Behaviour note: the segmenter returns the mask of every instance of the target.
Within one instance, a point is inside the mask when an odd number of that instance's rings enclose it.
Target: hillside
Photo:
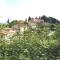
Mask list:
[[[55,24],[60,23],[60,21],[57,19],[53,17],[47,17],[46,15],[42,15],[44,16],[35,17],[37,19],[41,19],[45,21],[43,22],[47,22],[51,24],[51,23]],[[29,15],[28,20],[29,22],[33,17],[30,17]]]

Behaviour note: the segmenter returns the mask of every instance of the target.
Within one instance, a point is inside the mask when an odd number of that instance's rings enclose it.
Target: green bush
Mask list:
[[[59,54],[60,52],[59,47],[60,49],[57,39],[53,38],[55,36],[51,36],[50,39],[47,35],[47,30],[45,33],[44,31],[42,32],[37,33],[37,31],[26,31],[22,34],[24,35],[17,35],[13,37],[9,40],[0,40],[0,60],[57,60],[57,58],[60,58],[60,55]]]

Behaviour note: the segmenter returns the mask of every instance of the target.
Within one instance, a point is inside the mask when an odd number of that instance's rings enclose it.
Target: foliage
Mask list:
[[[60,24],[58,25],[56,25],[56,39],[59,40],[60,40]]]
[[[28,21],[32,20],[31,19],[30,15],[28,18]]]
[[[7,23],[8,25],[10,22],[8,18]]]
[[[7,26],[7,24],[4,24],[0,23],[0,30],[6,28]]]
[[[50,36],[48,36],[49,32],[50,31],[46,28],[48,27],[42,26],[41,26],[37,29],[39,30],[34,31],[30,30],[30,29],[26,31],[25,30],[23,34],[18,34],[20,35],[17,34],[9,40],[2,40],[1,38],[0,43],[0,60],[57,60],[57,58],[60,58],[60,54],[58,53],[60,53],[60,49],[59,44],[60,40],[59,42],[58,39],[55,37],[60,36],[58,32],[60,32],[60,28],[56,30],[54,35]],[[55,27],[58,28],[58,26]]]
[[[55,18],[51,17],[46,17],[48,16],[45,15],[41,16],[41,20],[42,18],[44,21],[45,22],[52,23],[57,24],[55,23],[60,23],[60,21]]]
[[[50,24],[50,30],[54,31],[56,28],[55,26],[57,25],[54,24]]]
[[[44,22],[48,22],[48,17],[44,15],[40,18],[44,20]]]
[[[9,27],[11,27],[16,24],[17,24],[17,20],[13,20],[13,21],[9,23]]]

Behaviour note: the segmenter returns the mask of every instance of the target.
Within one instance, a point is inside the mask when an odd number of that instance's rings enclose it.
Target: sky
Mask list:
[[[60,6],[59,8],[60,4],[60,0],[0,0],[0,23],[3,23],[7,21],[9,17],[10,20],[16,20],[14,19],[23,20],[26,18],[30,16],[33,17],[34,17],[38,16],[36,17],[44,15],[53,17],[60,20]]]

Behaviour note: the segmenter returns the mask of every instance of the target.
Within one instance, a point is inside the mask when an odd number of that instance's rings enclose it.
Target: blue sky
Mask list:
[[[15,6],[22,5],[28,1],[29,0],[4,0],[5,3],[10,6]]]
[[[32,17],[45,15],[54,17],[60,20],[60,6],[59,8],[60,4],[60,0],[0,0],[0,22],[6,22],[9,17],[10,20],[17,19],[23,19],[23,20],[29,16],[31,16]]]

